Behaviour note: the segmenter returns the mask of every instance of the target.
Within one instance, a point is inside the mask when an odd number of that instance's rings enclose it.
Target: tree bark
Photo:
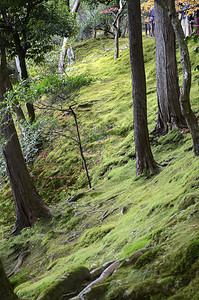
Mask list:
[[[25,163],[16,131],[11,114],[2,105],[1,109],[0,130],[0,137],[2,140],[1,145],[3,157],[5,161],[6,167],[7,172],[12,190],[15,202],[16,220],[14,229],[12,234],[15,235],[19,234],[21,230],[25,227],[32,227],[38,218],[42,217],[47,218],[51,217],[50,211],[47,205],[43,201],[37,192],[29,174]],[[5,74],[1,63],[0,70],[0,102],[4,101],[4,95],[6,91],[6,84],[2,74]],[[4,47],[0,38],[0,48],[3,49]],[[1,57],[5,52],[6,51],[1,51]],[[5,62],[5,57],[0,60]]]
[[[165,135],[168,131],[168,124],[170,124],[171,128],[176,129],[186,124],[186,123],[181,111],[179,99],[180,92],[176,56],[176,51],[175,34],[171,23],[167,15],[161,7],[155,2],[154,6],[155,8],[155,29],[156,51],[156,77],[157,87],[158,109],[158,117],[156,125],[154,131],[157,135]]]
[[[0,299],[3,300],[14,300],[19,298],[14,294],[14,293],[10,283],[4,271],[3,266],[1,260],[0,261]]]
[[[11,90],[12,88],[12,84],[9,77],[9,74],[6,61],[6,55],[4,47],[0,47],[1,49],[2,54],[1,57],[1,65],[4,71],[3,76],[4,81],[8,90]],[[25,116],[21,107],[18,101],[15,101],[13,108],[14,112],[16,113],[17,119],[20,122],[24,122],[25,120]]]
[[[64,71],[64,63],[67,51],[67,49],[71,47],[70,42],[68,37],[64,37],[62,45],[62,47],[59,59],[58,67],[58,71],[61,75]],[[74,0],[71,10],[72,14],[73,13],[77,12],[80,5],[80,1],[82,0]]]
[[[180,103],[182,112],[192,136],[193,144],[193,148],[195,156],[199,156],[199,128],[198,124],[197,119],[191,108],[190,101],[191,74],[191,67],[189,53],[188,48],[183,31],[182,27],[178,19],[177,14],[175,8],[175,0],[169,0],[169,6],[165,4],[164,0],[155,0],[167,13],[171,21],[178,43],[183,74],[183,79],[181,87],[180,96]]]
[[[23,48],[21,44],[20,38],[18,34],[19,33],[13,33],[13,36],[17,53],[19,60],[21,72],[21,76],[23,80],[27,80],[29,78],[26,63],[26,48]],[[27,102],[26,105],[30,122],[31,124],[34,122],[35,118],[35,112],[34,107],[32,102]]]
[[[121,0],[119,2],[119,9],[115,19],[112,25],[114,27],[115,31],[115,50],[114,59],[117,59],[119,56],[119,43],[120,29],[120,25],[121,15],[125,7],[127,2],[125,0],[125,2],[123,5]]]
[[[153,157],[150,146],[147,122],[147,114],[146,91],[146,82],[143,56],[142,37],[141,14],[140,5],[140,1],[134,0],[129,0],[128,3],[129,37],[130,54],[131,72],[132,79],[133,101],[133,106],[134,128],[134,134],[136,157],[136,174],[139,175],[143,173],[144,169],[146,169],[152,174],[157,173],[157,165]]]

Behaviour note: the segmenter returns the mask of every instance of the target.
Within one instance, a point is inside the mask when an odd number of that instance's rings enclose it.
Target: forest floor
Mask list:
[[[91,179],[92,189],[88,189],[78,147],[62,135],[56,136],[44,141],[42,149],[29,167],[29,171],[39,192],[52,209],[53,217],[50,221],[38,220],[33,229],[25,228],[19,236],[9,238],[15,221],[14,204],[9,183],[5,183],[1,191],[0,216],[0,254],[6,273],[10,274],[14,269],[20,256],[25,252],[29,254],[24,259],[22,264],[10,278],[16,294],[22,299],[71,299],[79,294],[83,288],[96,279],[105,269],[110,276],[86,291],[84,296],[79,295],[78,299],[199,299],[199,183],[199,159],[193,156],[191,135],[185,127],[180,130],[170,130],[167,135],[160,137],[150,136],[153,155],[160,166],[159,173],[153,176],[146,174],[136,177],[135,162],[135,150],[133,140],[133,121],[132,94],[128,39],[124,38],[120,40],[120,57],[114,61],[114,39],[100,37],[74,44],[74,49],[77,60],[71,68],[66,68],[67,75],[74,76],[85,73],[93,78],[91,84],[82,87],[74,100],[78,103],[74,108],[77,114],[82,141]],[[151,38],[144,38],[144,55],[146,71],[149,133],[153,131],[157,117],[156,75],[155,64],[155,41]],[[199,116],[198,87],[197,56],[194,52],[194,44],[190,40],[189,45],[193,73],[191,93],[191,105],[198,118]],[[54,51],[47,55],[45,66],[33,66],[29,69],[32,77],[36,76],[41,72],[49,72],[57,66],[58,52]],[[56,117],[61,123],[60,127],[64,135],[69,120],[57,111]],[[45,119],[51,113],[38,110],[36,114]],[[179,55],[178,55],[180,82],[182,77]],[[70,122],[72,131],[74,126]],[[112,269],[107,269],[110,264]]]

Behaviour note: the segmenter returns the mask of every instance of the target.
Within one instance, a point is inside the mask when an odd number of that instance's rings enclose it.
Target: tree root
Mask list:
[[[103,271],[99,278],[98,278],[92,282],[86,287],[75,297],[72,299],[84,299],[84,295],[90,291],[92,287],[100,283],[109,277],[120,265],[120,262],[124,259],[120,259],[113,263]]]
[[[15,267],[11,273],[7,275],[8,278],[12,276],[13,275],[14,275],[18,272],[20,267],[21,267],[24,260],[30,253],[30,252],[31,251],[27,250],[23,252],[19,255],[18,260],[18,261]]]

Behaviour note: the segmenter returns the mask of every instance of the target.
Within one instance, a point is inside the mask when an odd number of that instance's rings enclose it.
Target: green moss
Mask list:
[[[111,225],[106,225],[97,227],[90,229],[87,230],[83,235],[80,240],[80,246],[82,246],[86,247],[93,244],[93,243],[98,241],[108,234],[114,227],[114,225],[109,224]]]
[[[188,208],[189,206],[193,205],[197,202],[199,202],[199,196],[197,192],[193,193],[189,193],[183,196],[181,201],[179,207],[180,210],[184,210]],[[195,184],[195,181],[194,182]]]
[[[28,274],[28,268],[24,268],[18,272],[10,278],[10,281],[14,289],[18,286],[27,281],[31,278],[30,277]]]
[[[176,264],[175,271],[176,273],[180,273],[181,274],[187,272],[189,272],[194,263],[199,259],[199,236],[197,236],[186,248],[180,261]]]
[[[106,297],[106,293],[109,288],[109,284],[105,283],[104,283],[93,287],[86,295],[86,298],[89,300],[102,300],[107,299]]]
[[[153,249],[145,253],[140,257],[139,257],[134,266],[134,267],[139,269],[140,268],[144,267],[147,264],[153,261],[157,256],[160,252],[160,249]]]
[[[102,37],[75,44],[74,50],[78,59],[72,67],[66,69],[66,73],[71,76],[84,72],[90,77],[99,78],[90,85],[81,88],[75,100],[84,153],[87,161],[93,189],[88,191],[85,173],[83,169],[78,147],[63,137],[53,137],[43,145],[43,151],[35,160],[30,173],[42,198],[51,206],[54,217],[48,222],[41,220],[31,229],[24,229],[19,237],[8,238],[14,224],[14,203],[8,184],[1,186],[0,221],[1,236],[0,249],[2,260],[7,274],[13,270],[20,252],[27,249],[31,251],[30,256],[24,261],[19,274],[13,277],[15,289],[21,299],[36,299],[43,292],[51,289],[63,274],[69,274],[73,268],[84,265],[89,269],[102,266],[105,262],[130,257],[137,251],[146,247],[163,248],[165,252],[149,253],[140,257],[141,268],[133,268],[130,264],[120,268],[103,284],[91,290],[91,299],[98,294],[104,299],[111,299],[123,297],[129,288],[129,299],[168,299],[173,296],[184,299],[191,299],[197,294],[198,280],[198,257],[184,251],[196,238],[198,227],[198,158],[193,157],[191,136],[188,132],[171,130],[167,135],[157,138],[150,135],[152,151],[156,161],[161,164],[160,173],[148,178],[147,173],[136,178],[135,171],[136,165],[133,132],[133,123],[132,92],[128,43],[128,38],[120,39],[120,59],[113,61],[114,51],[106,48],[114,48],[114,40]],[[145,64],[147,84],[148,124],[150,132],[154,129],[157,117],[157,100],[155,82],[155,40],[144,37]],[[191,93],[192,108],[198,114],[198,86],[194,71]],[[72,120],[60,120],[60,128],[66,135],[66,126],[70,127],[71,131],[75,132]],[[31,64],[30,74],[34,76],[40,72],[49,73],[43,67]],[[65,200],[78,193],[82,193],[82,197],[69,203]],[[49,54],[49,60],[57,56],[60,50]],[[191,63],[193,67],[197,64],[197,59],[191,55]],[[59,114],[49,114],[50,120],[54,121]],[[39,114],[43,115],[43,111],[36,111]],[[180,63],[179,52],[177,58]],[[195,251],[193,246],[191,253]]]
[[[53,283],[46,289],[42,291],[42,295],[40,295],[39,299],[44,300],[55,300],[62,299],[62,296],[65,295],[65,299],[66,298],[70,299],[70,297],[76,290],[76,294],[80,286],[85,280],[89,280],[91,278],[90,273],[87,268],[83,267],[79,267],[75,269],[70,271],[70,273],[64,274],[63,274],[61,278],[57,280]]]
[[[123,258],[125,258],[131,255],[138,250],[145,248],[150,244],[151,239],[151,235],[148,235],[139,239],[131,245],[126,248],[120,257]]]

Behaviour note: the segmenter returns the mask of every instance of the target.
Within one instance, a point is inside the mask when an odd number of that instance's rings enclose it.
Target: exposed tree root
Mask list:
[[[11,273],[7,275],[8,278],[12,276],[13,275],[14,275],[18,272],[20,267],[21,267],[24,260],[30,253],[30,252],[31,251],[27,250],[23,252],[19,255],[18,260],[18,261],[15,267]]]
[[[103,271],[99,278],[98,278],[92,282],[85,288],[75,297],[72,299],[84,299],[84,295],[90,291],[92,287],[100,283],[106,279],[119,267],[121,262],[123,259],[119,260],[117,260],[117,261],[113,263]]]

